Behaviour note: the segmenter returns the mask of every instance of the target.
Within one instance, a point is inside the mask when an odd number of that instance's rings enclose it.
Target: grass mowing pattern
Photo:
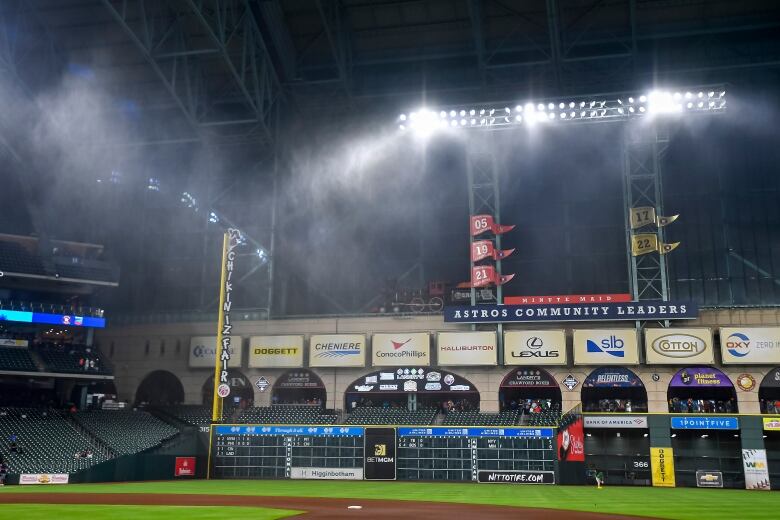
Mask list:
[[[185,518],[189,520],[223,520],[227,517],[235,517],[256,520],[274,520],[287,518],[300,512],[265,508],[232,507],[228,510],[224,507],[200,506],[196,507],[178,506],[84,505],[42,504],[3,504],[0,508],[4,517],[9,518],[23,518],[27,520],[80,520],[87,518],[91,520],[169,520],[177,518]],[[0,492],[0,503],[2,495]]]
[[[6,487],[14,492],[151,493],[280,496],[432,501],[560,509],[644,516],[677,520],[762,520],[776,517],[780,503],[780,492],[687,488],[609,487],[598,491],[595,487],[494,484],[477,484],[409,482],[321,481],[247,480],[177,481],[106,484],[85,484],[58,486],[20,486]]]

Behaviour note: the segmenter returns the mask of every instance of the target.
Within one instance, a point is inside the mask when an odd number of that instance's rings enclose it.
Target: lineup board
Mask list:
[[[387,455],[393,454],[394,474],[398,480],[446,480],[492,482],[506,481],[536,483],[553,483],[556,456],[554,432],[553,428],[499,428],[403,427],[390,430],[389,443],[393,443],[392,431],[396,442]],[[366,449],[368,428],[349,426],[277,426],[255,425],[214,425],[212,429],[210,472],[213,478],[226,478],[363,479],[366,462],[375,463],[376,445],[372,440]]]
[[[212,429],[211,473],[213,478],[338,478],[363,479],[364,431],[363,427],[283,426],[243,425],[239,426],[214,425]]]

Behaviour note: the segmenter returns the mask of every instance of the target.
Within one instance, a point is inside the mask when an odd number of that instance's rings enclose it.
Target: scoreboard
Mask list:
[[[363,479],[364,427],[284,426],[244,425],[238,426],[214,425],[212,429],[211,476],[217,478],[325,478]]]
[[[520,475],[536,475],[546,483],[553,483],[556,457],[554,443],[553,428],[499,428],[403,427],[398,429],[398,478],[409,480],[487,480],[487,472]]]
[[[553,428],[408,427],[382,428],[341,426],[214,425],[211,430],[210,474],[213,478],[352,479],[445,480],[491,482],[554,483],[556,456]]]

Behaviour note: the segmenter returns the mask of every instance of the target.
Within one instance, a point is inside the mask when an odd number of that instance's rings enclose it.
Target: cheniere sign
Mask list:
[[[450,306],[444,308],[444,321],[458,323],[541,322],[643,320],[663,320],[694,319],[698,317],[698,304],[686,301],[676,302],[653,301],[655,302],[642,302],[551,305],[547,304],[521,305],[500,305]]]

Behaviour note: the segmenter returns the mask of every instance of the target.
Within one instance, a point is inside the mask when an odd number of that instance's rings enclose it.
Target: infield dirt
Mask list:
[[[463,519],[486,520],[506,520],[516,518],[526,520],[635,520],[649,517],[640,517],[561,510],[433,502],[379,500],[371,499],[345,499],[224,495],[178,494],[118,494],[4,493],[0,494],[0,503],[135,505],[162,506],[220,506],[265,507],[305,511],[293,517],[317,520],[332,520],[350,518],[368,518],[372,520],[383,520],[413,518],[429,520],[456,520]],[[349,506],[360,506],[360,509],[349,509]]]

